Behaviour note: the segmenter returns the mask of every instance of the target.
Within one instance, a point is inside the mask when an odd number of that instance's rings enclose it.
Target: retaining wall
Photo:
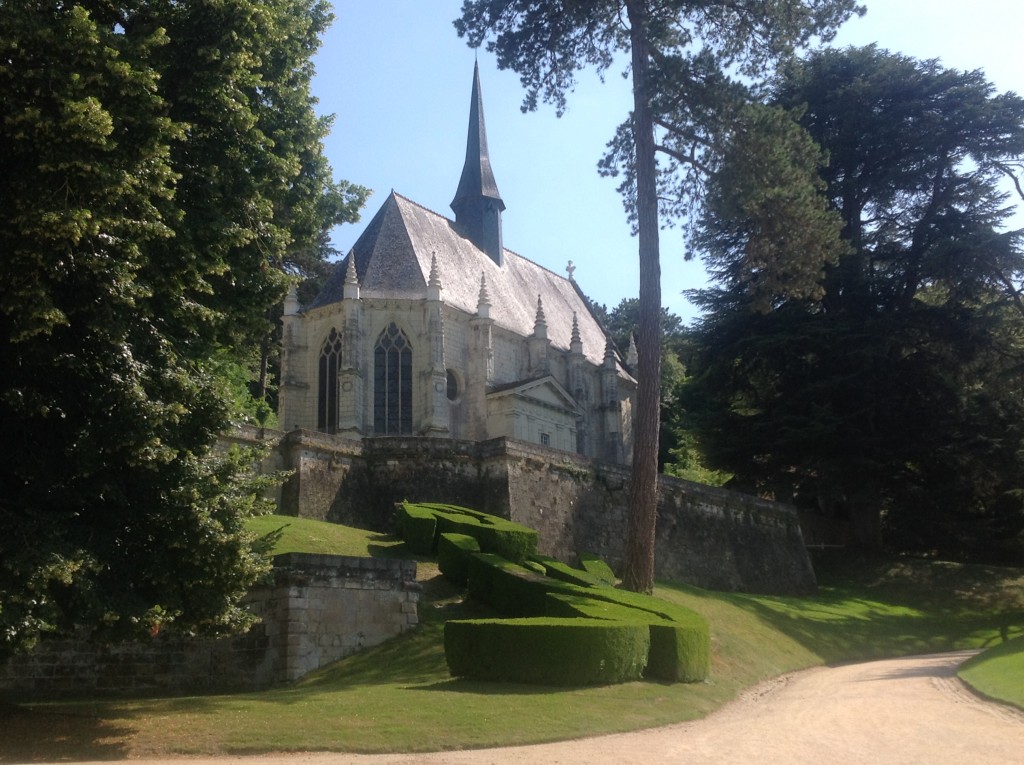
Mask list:
[[[630,468],[506,438],[478,442],[418,437],[387,437],[344,442],[322,434],[296,431],[281,436],[283,462],[294,470],[283,492],[282,512],[384,531],[393,530],[393,503],[403,500],[458,503],[513,520],[539,530],[542,552],[570,562],[580,551],[599,554],[615,568],[622,562],[629,497]],[[656,541],[656,576],[712,589],[785,594],[806,593],[815,589],[814,573],[802,538],[799,518],[794,508],[748,495],[660,476]]]
[[[274,583],[251,591],[246,604],[261,619],[246,635],[234,638],[200,639],[161,634],[151,641],[101,645],[85,640],[42,640],[32,652],[0,666],[0,695],[18,700],[75,696],[203,693],[234,690],[255,690],[295,680],[325,665],[411,629],[418,623],[416,565],[410,561],[291,553],[275,558]]]

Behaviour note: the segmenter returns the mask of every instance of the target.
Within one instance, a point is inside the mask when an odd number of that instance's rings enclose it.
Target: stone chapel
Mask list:
[[[453,201],[454,221],[392,192],[312,303],[300,306],[293,290],[285,303],[279,417],[281,429],[320,431],[346,440],[390,436],[425,436],[479,441],[507,437],[610,462],[629,463],[632,451],[633,354],[623,359],[590,310],[569,269],[566,279],[503,247],[501,215],[506,206],[499,193],[488,154],[478,67],[474,69],[465,162]]]

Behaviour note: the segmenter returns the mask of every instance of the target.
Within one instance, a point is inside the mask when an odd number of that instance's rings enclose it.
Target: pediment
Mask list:
[[[512,397],[526,400],[546,407],[574,413],[578,410],[577,402],[562,385],[551,375],[502,385],[488,393],[488,399],[495,399],[503,397]]]

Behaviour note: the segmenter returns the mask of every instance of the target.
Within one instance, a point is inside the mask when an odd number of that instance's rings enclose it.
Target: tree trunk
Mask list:
[[[653,119],[649,107],[647,77],[649,62],[646,7],[642,0],[630,0],[626,5],[630,24],[634,105],[633,124],[636,169],[639,264],[638,388],[634,418],[634,443],[629,513],[622,580],[625,588],[638,592],[652,592],[654,580],[654,552],[657,511],[657,477],[660,419],[660,335],[661,301],[658,207]]]

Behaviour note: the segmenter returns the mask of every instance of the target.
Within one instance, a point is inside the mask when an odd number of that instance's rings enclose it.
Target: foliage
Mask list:
[[[516,70],[526,91],[523,110],[535,109],[540,98],[564,111],[577,70],[592,67],[602,75],[620,55],[628,55],[633,88],[633,111],[615,134],[600,167],[605,174],[624,176],[619,188],[638,236],[639,286],[638,385],[634,419],[634,450],[623,581],[628,589],[649,592],[653,586],[654,540],[660,401],[661,350],[659,325],[661,306],[659,229],[663,223],[684,216],[700,194],[702,181],[721,150],[720,134],[748,93],[740,78],[757,83],[781,60],[816,37],[828,40],[841,22],[858,9],[853,0],[785,0],[769,4],[744,0],[722,0],[651,2],[644,0],[590,0],[583,2],[556,0],[466,0],[455,28],[475,47],[488,40],[488,49],[496,53],[499,67]]]
[[[763,191],[734,183],[726,163],[702,226],[701,241],[718,284],[697,296],[708,312],[696,335],[702,350],[683,398],[710,466],[735,474],[734,485],[794,502],[851,524],[858,543],[874,547],[884,540],[896,549],[1019,562],[1024,551],[1021,488],[1024,484],[1024,411],[1018,392],[1024,380],[1020,281],[1024,274],[1020,233],[1000,230],[1011,209],[998,181],[1019,171],[1024,154],[1024,101],[1013,94],[997,95],[980,72],[961,73],[870,48],[820,52],[791,67],[776,89],[777,107],[790,111],[830,157],[821,174],[830,214],[815,216],[828,229],[840,221],[843,248],[828,248],[820,291],[771,290],[767,301],[758,299],[761,282],[749,269],[749,242],[760,234],[756,219],[736,214]],[[791,259],[796,242],[773,233],[770,260]],[[773,195],[774,181],[759,182]],[[813,188],[788,181],[791,190]]]
[[[708,185],[702,222],[693,243],[695,248],[704,251],[710,277],[724,287],[742,295],[746,309],[763,313],[786,301],[818,300],[823,296],[826,267],[834,266],[845,249],[839,237],[841,221],[822,194],[826,186],[818,173],[828,158],[808,133],[781,108],[751,104],[741,109],[728,136],[729,149]]]
[[[0,477],[0,654],[29,646],[40,633],[85,628],[107,637],[152,634],[170,625],[182,632],[223,633],[250,623],[239,599],[268,566],[242,521],[265,508],[247,475],[251,457],[213,451],[213,443],[231,422],[232,374],[252,362],[248,350],[268,331],[270,310],[284,296],[287,258],[331,222],[322,216],[355,199],[330,183],[318,143],[325,126],[314,117],[308,90],[312,54],[328,17],[325,6],[312,0],[173,2],[151,0],[125,5],[96,2],[60,3],[19,0],[0,4],[0,92],[6,111],[0,127],[0,280],[0,364],[4,377],[0,400],[6,454]]]

